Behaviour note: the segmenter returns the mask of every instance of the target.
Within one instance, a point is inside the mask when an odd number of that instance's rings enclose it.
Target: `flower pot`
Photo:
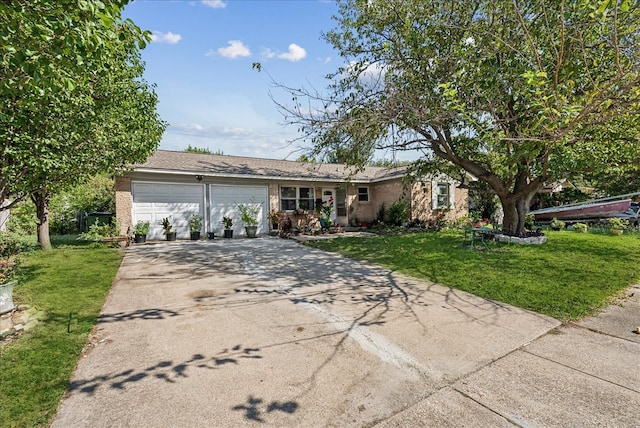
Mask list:
[[[169,241],[176,241],[177,236],[177,232],[171,232],[166,234],[166,240]]]
[[[255,238],[257,234],[257,226],[246,226],[245,229],[246,234],[248,238]]]
[[[624,231],[623,229],[610,229],[610,234],[613,235],[622,235]]]
[[[18,283],[16,280],[0,285],[0,314],[3,314],[12,311],[15,307],[12,294],[14,286]]]
[[[193,240],[199,240],[200,238],[200,232],[198,231],[194,232],[190,232],[190,239]]]
[[[224,238],[233,238],[233,230],[231,229],[225,229],[224,232]]]
[[[207,233],[208,239],[213,240],[215,237],[215,232],[209,232]]]
[[[145,243],[146,241],[146,234],[135,234],[134,238],[134,242],[137,243]]]

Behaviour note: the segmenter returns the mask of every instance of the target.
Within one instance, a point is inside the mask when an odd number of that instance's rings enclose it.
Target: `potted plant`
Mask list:
[[[257,233],[257,226],[259,222],[259,215],[261,207],[259,204],[238,204],[237,206],[239,210],[241,215],[241,219],[245,226],[245,230],[247,237],[251,238],[255,238]]]
[[[163,218],[162,222],[161,222],[163,229],[163,233],[166,237],[167,242],[168,241],[175,241],[176,239],[176,232],[172,230],[173,228],[172,224],[170,222],[169,218]]]
[[[267,214],[270,224],[271,222],[272,229],[275,230],[279,228],[279,224],[282,216],[282,214],[280,211],[273,209]]]
[[[587,224],[578,222],[573,225],[573,230],[577,232],[578,233],[586,233],[588,227]]]
[[[145,221],[139,220],[134,227],[134,243],[142,243],[146,242],[146,237],[149,231],[150,227],[150,221]]]
[[[628,220],[620,218],[614,217],[610,219],[609,218],[610,234],[615,235],[621,235],[627,227],[628,225]]]
[[[202,226],[202,217],[196,214],[193,214],[189,221],[190,237],[191,240],[199,240],[200,238],[200,233]]]
[[[232,238],[233,236],[233,231],[232,227],[233,225],[233,221],[231,217],[225,216],[224,215],[222,222],[224,226],[224,237],[227,238]]]
[[[15,306],[12,293],[17,281],[12,279],[15,266],[15,261],[9,258],[0,260],[0,315],[11,311],[15,308]]]
[[[551,229],[554,230],[558,231],[564,229],[565,225],[565,222],[554,217],[551,222],[550,225]]]
[[[216,231],[209,231],[211,232],[207,232],[207,235],[208,239],[213,240],[215,237]]]

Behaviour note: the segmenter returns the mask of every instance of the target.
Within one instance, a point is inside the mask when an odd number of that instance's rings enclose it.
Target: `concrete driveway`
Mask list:
[[[556,320],[431,283],[398,275],[377,267],[304,247],[288,239],[267,238],[161,243],[129,248],[84,357],[80,361],[67,394],[54,421],[53,427],[120,427],[333,426],[550,426],[637,426],[640,397],[640,343],[574,326],[561,326]]]

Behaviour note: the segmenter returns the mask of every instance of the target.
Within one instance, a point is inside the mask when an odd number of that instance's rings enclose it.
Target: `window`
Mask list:
[[[451,183],[443,182],[438,182],[434,181],[432,184],[432,209],[454,209],[454,188]]]
[[[358,201],[361,202],[369,202],[369,188],[367,187],[358,187]]]
[[[437,183],[437,208],[446,208],[449,204],[449,183]]]
[[[308,210],[314,210],[314,188],[304,187],[281,187],[281,209],[287,211],[292,211],[297,209]]]

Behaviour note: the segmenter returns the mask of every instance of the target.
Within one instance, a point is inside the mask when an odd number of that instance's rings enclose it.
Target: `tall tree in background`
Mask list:
[[[349,160],[359,165],[374,149],[418,150],[422,157],[414,166],[415,174],[440,171],[458,177],[468,172],[486,184],[499,198],[504,211],[503,230],[516,234],[523,233],[530,200],[545,183],[574,174],[610,170],[613,165],[622,171],[640,161],[640,5],[630,0],[531,0],[513,1],[491,0],[450,1],[396,0],[339,0],[338,27],[324,36],[338,50],[347,63],[333,75],[326,95],[297,88],[285,87],[293,96],[293,104],[279,104],[288,123],[299,125],[304,138],[313,140],[315,153],[335,152],[336,135],[342,147],[355,155]]]
[[[142,162],[156,149],[166,126],[156,112],[157,97],[154,90],[142,77],[144,69],[139,52],[149,40],[149,33],[141,31],[131,20],[122,21],[121,12],[128,0],[97,2],[89,0],[14,0],[0,4],[0,36],[2,40],[0,69],[0,201],[11,195],[13,203],[29,197],[36,203],[38,219],[38,240],[44,249],[50,249],[48,225],[48,206],[51,193],[98,173],[115,173],[136,162]]]

